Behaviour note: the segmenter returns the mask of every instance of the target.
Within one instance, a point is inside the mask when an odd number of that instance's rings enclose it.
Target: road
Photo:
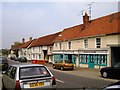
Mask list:
[[[55,77],[57,81],[57,88],[85,88],[83,87],[88,88],[90,88],[94,89],[103,87],[112,83],[114,83],[114,81],[105,80],[103,79],[99,79],[87,78],[79,76],[73,75],[66,73],[62,73],[57,70],[51,70],[51,71]]]
[[[53,74],[56,79],[57,83],[57,88],[90,88],[94,89],[103,87],[115,82],[114,80],[112,81],[113,80],[109,81],[111,80],[101,79],[97,79],[84,77],[75,75],[68,73],[63,73],[62,71],[54,69],[49,68],[51,69],[50,70]],[[17,64],[20,62],[10,60],[9,63],[11,64],[15,63]],[[2,78],[2,74],[0,74],[0,80]],[[1,84],[0,82],[0,86],[1,88]],[[64,72],[68,72],[66,71],[65,71]]]

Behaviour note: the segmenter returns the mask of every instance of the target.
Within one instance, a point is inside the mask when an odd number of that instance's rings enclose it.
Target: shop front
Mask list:
[[[54,62],[56,62],[60,60],[64,60],[62,59],[72,61],[75,66],[76,64],[76,55],[72,53],[70,53],[64,52],[64,54],[62,53],[54,53]]]
[[[100,51],[94,50],[88,50],[90,51],[86,50],[88,51],[84,50],[86,51],[80,51],[79,54],[79,58],[78,56],[79,60],[79,62],[80,66],[79,64],[80,67],[93,68],[97,68],[98,69],[102,67],[107,66],[109,56],[108,51],[109,50],[103,50],[105,51],[101,50]]]

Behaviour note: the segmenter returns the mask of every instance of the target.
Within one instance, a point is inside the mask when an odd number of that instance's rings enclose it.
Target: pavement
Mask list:
[[[83,77],[95,79],[100,79],[110,81],[117,81],[119,80],[106,78],[101,77],[100,70],[101,69],[94,69],[86,68],[78,67],[74,67],[74,70],[68,70],[62,71],[57,69],[53,69],[52,66],[52,64],[45,63],[47,64],[45,64],[50,70],[54,70],[60,72],[69,74]]]

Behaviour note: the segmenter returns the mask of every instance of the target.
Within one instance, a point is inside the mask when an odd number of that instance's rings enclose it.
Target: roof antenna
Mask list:
[[[92,2],[88,4],[89,14],[90,15],[89,18],[91,21],[91,14],[92,4],[95,2]]]

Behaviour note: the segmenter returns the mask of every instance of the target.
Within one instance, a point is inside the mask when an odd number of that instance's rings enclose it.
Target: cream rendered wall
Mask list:
[[[78,50],[79,48],[79,40],[75,40],[71,41],[71,50]]]
[[[88,38],[88,48],[96,48],[95,45],[95,40],[97,39],[93,38]]]
[[[107,36],[107,42],[108,46],[110,44],[118,44],[118,42],[120,35],[111,35]]]

